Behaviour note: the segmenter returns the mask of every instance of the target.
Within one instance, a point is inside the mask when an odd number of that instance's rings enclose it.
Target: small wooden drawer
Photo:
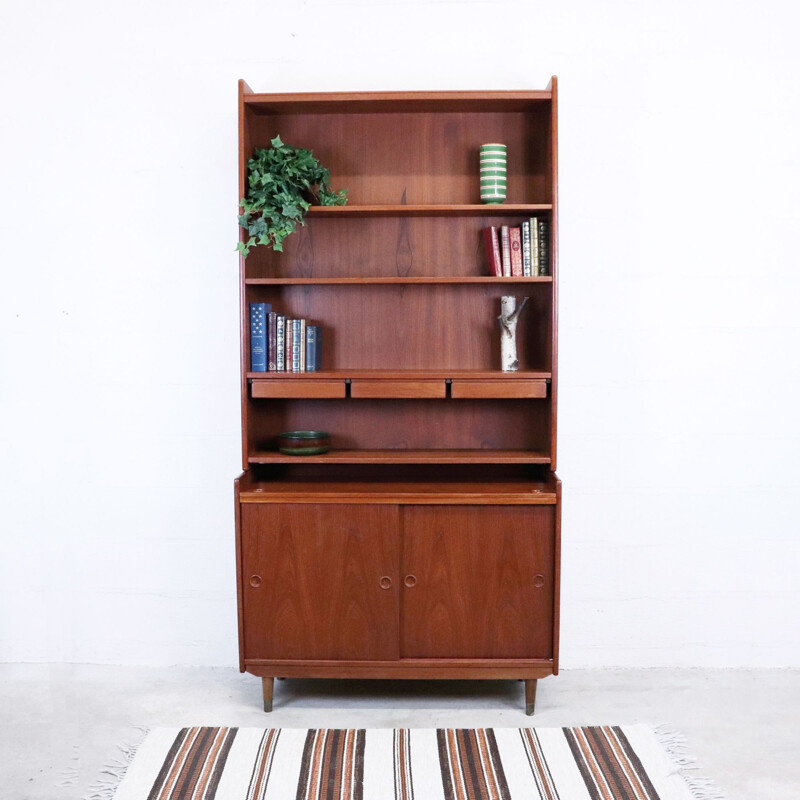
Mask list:
[[[314,380],[292,379],[277,379],[273,380],[253,380],[251,392],[253,398],[344,398],[346,393],[344,380]]]
[[[351,380],[351,398],[385,398],[389,399],[426,398],[446,398],[446,385],[444,380]]]
[[[543,380],[531,380],[525,379],[459,380],[453,379],[451,389],[451,397],[457,399],[512,399],[543,398],[547,397],[547,382]]]

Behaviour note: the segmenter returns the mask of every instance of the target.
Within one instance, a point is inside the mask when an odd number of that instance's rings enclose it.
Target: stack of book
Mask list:
[[[532,217],[517,226],[488,227],[483,229],[484,242],[490,273],[498,277],[533,277],[549,275],[550,227],[549,220],[536,217]]]
[[[292,319],[273,311],[270,303],[250,303],[250,332],[251,372],[281,371],[298,373],[321,371],[322,329],[320,325],[309,325],[305,319]]]

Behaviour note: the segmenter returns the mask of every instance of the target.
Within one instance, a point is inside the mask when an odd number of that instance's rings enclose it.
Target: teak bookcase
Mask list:
[[[306,225],[286,240],[283,254],[259,246],[240,264],[243,474],[235,481],[240,669],[263,678],[265,710],[271,710],[274,677],[525,679],[527,712],[533,712],[537,679],[558,672],[560,528],[561,485],[556,474],[558,223],[557,164],[557,80],[544,91],[300,94],[260,94],[239,83],[239,196],[245,196],[247,160],[279,133],[285,143],[310,149],[331,172],[333,187],[348,189],[347,206],[311,208]],[[324,326],[323,369],[319,373],[250,372],[249,302],[268,302],[280,313]],[[517,225],[533,214],[550,217],[551,239],[550,277],[490,278],[481,236],[484,226]],[[508,202],[487,206],[479,201],[478,151],[485,141],[508,144]],[[520,371],[500,372],[500,297],[509,294],[530,297],[518,327]],[[287,430],[326,430],[332,434],[331,451],[320,456],[285,456],[276,451],[275,436]]]

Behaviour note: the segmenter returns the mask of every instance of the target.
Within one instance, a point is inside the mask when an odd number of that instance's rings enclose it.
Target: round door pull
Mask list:
[[[413,588],[417,582],[417,577],[412,574],[410,574],[404,577],[404,585],[409,588]]]
[[[388,576],[382,576],[379,582],[381,588],[385,590],[391,588],[392,584],[392,579]]]
[[[254,588],[258,588],[262,585],[262,580],[261,576],[257,575],[252,575],[249,580],[250,585]]]
[[[540,588],[544,586],[545,580],[544,576],[542,574],[538,574],[534,577],[533,582],[535,587]]]

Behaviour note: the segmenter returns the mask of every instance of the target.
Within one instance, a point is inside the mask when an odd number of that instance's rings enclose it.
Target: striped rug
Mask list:
[[[599,726],[564,728],[411,729],[269,729],[210,727],[153,730],[145,739],[115,795],[115,800],[691,800],[695,796],[651,729],[644,726]]]

